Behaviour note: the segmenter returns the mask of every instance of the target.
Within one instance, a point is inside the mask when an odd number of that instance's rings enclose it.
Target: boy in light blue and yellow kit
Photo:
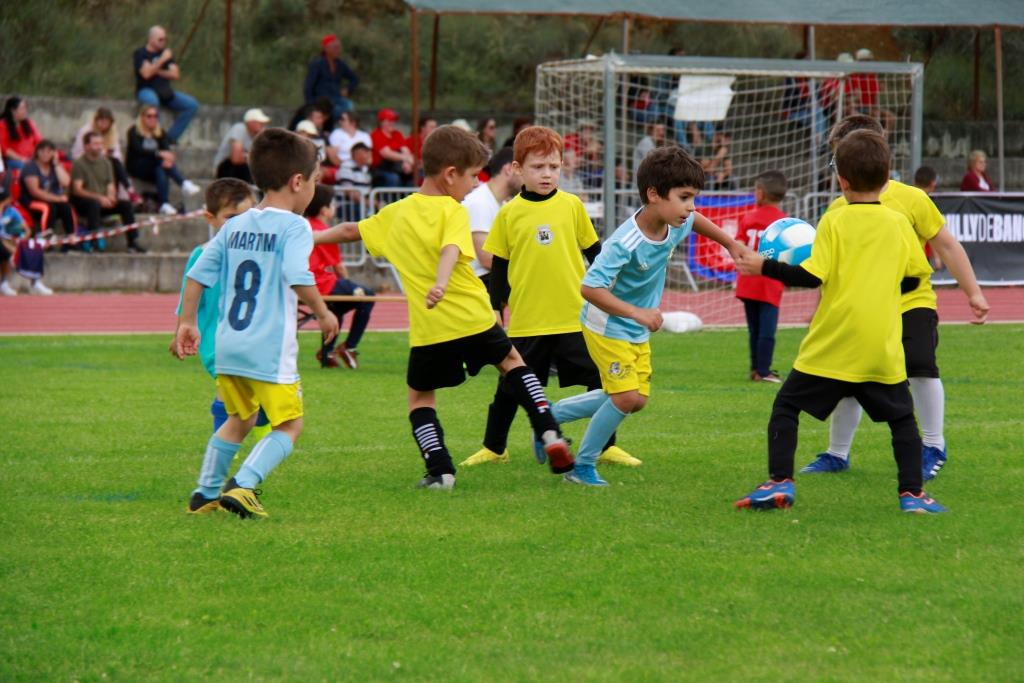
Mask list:
[[[643,207],[612,234],[582,280],[582,296],[586,300],[581,313],[584,340],[601,377],[602,388],[559,401],[552,411],[560,424],[586,417],[592,417],[580,446],[573,471],[564,474],[567,482],[593,486],[607,486],[596,470],[596,462],[606,442],[626,416],[643,408],[650,394],[652,368],[649,335],[662,326],[662,315],[658,308],[664,287],[667,265],[677,245],[693,230],[723,245],[734,257],[746,248],[694,210],[694,200],[704,186],[704,173],[700,164],[678,146],[655,149],[643,161],[637,171],[637,183]]]
[[[219,506],[242,517],[267,516],[254,488],[291,452],[303,426],[303,402],[297,367],[297,304],[300,299],[313,310],[325,339],[334,338],[339,324],[320,297],[307,263],[313,245],[311,230],[301,214],[311,199],[319,176],[317,150],[307,139],[277,128],[264,130],[252,143],[249,162],[254,180],[266,196],[259,206],[228,220],[188,272],[174,342],[174,353],[180,358],[199,352],[201,339],[196,316],[204,289],[221,284],[215,347],[215,368],[218,390],[229,417],[209,439],[204,457],[204,471],[210,470],[209,488],[199,490],[206,500],[217,499],[214,482],[222,481],[242,441],[253,427],[258,409],[262,406],[273,428],[256,446],[219,494]]]

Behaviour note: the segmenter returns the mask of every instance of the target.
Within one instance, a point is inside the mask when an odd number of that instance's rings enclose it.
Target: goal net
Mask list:
[[[681,144],[703,163],[707,181],[697,201],[698,210],[733,235],[740,216],[754,207],[753,184],[758,173],[777,169],[787,176],[789,191],[781,209],[814,225],[838,190],[829,167],[828,129],[843,116],[858,112],[874,116],[883,124],[893,155],[893,177],[910,180],[920,162],[923,66],[905,63],[732,59],[609,54],[603,57],[544,63],[538,67],[536,86],[536,121],[563,134],[566,149],[562,188],[580,195],[600,234],[607,235],[641,205],[635,187],[635,170],[646,151],[659,144]],[[680,245],[670,264],[663,309],[692,311],[707,325],[743,325],[743,306],[733,296],[735,273],[730,257],[719,245],[694,234]],[[780,323],[805,324],[817,303],[817,292],[793,289],[784,294]]]

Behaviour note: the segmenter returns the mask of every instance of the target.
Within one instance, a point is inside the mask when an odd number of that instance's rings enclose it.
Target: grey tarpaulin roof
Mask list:
[[[740,0],[406,0],[406,4],[416,10],[446,14],[497,14],[610,16],[617,15],[706,22],[799,24],[814,25],[959,26],[1024,26],[1024,0],[852,0],[782,0],[760,1]]]

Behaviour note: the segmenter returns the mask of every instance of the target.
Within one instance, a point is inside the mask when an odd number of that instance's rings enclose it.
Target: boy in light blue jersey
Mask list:
[[[256,204],[249,184],[233,178],[215,180],[206,190],[204,216],[215,234],[227,221],[246,211]],[[219,317],[221,287],[218,283],[203,292],[198,309],[198,322],[200,335],[199,358],[209,375],[216,381],[215,358],[215,335]],[[218,469],[214,458],[204,459],[200,472],[197,486],[186,507],[189,514],[202,514],[219,510],[219,492],[224,480],[225,472]],[[226,421],[228,416],[220,394],[216,393],[210,407],[214,434]],[[260,409],[253,436],[258,440],[271,430],[265,413]],[[202,244],[194,249],[185,267],[186,274],[198,260],[206,245]],[[181,304],[188,278],[183,274],[180,296],[176,316],[181,314]]]
[[[680,147],[664,147],[650,152],[637,170],[637,183],[643,207],[612,234],[584,277],[581,290],[586,301],[581,312],[584,340],[601,376],[602,388],[559,401],[552,410],[559,424],[586,417],[592,418],[584,435],[573,471],[564,474],[567,482],[592,486],[607,486],[596,470],[596,462],[605,444],[626,416],[643,408],[650,393],[651,366],[649,336],[662,326],[662,315],[658,308],[664,287],[666,268],[675,248],[692,230],[723,245],[734,258],[747,249],[694,209],[694,200],[705,184],[702,166]]]
[[[337,319],[325,306],[307,266],[312,244],[311,230],[301,214],[312,197],[319,175],[316,149],[308,140],[282,129],[266,129],[252,143],[249,163],[255,181],[266,196],[259,206],[228,220],[188,272],[174,343],[175,354],[180,358],[198,353],[201,339],[196,316],[204,289],[221,284],[215,347],[215,368],[218,390],[229,416],[209,440],[203,462],[213,472],[206,483],[222,480],[239,446],[253,426],[261,405],[274,429],[257,443],[234,477],[219,492],[201,483],[200,492],[208,501],[219,495],[220,506],[242,517],[267,516],[254,488],[291,452],[303,425],[303,405],[297,365],[296,321],[299,298],[314,311],[325,339],[332,339],[338,331]]]

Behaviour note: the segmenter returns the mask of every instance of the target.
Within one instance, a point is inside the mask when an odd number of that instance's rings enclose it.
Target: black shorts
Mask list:
[[[902,337],[908,377],[939,378],[939,373],[936,358],[936,352],[938,344],[938,318],[936,310],[925,308],[915,308],[902,314],[903,333]]]
[[[556,368],[560,387],[581,386],[598,389],[601,385],[600,375],[586,347],[582,332],[572,332],[559,334],[512,338],[512,343],[523,357],[524,361],[535,373],[542,385],[547,386],[552,364]]]
[[[824,422],[832,412],[841,399],[850,396],[854,397],[874,422],[889,422],[913,413],[913,401],[906,381],[895,384],[885,384],[874,382],[855,383],[803,373],[794,369],[790,373],[777,394],[776,400],[788,403]]]
[[[465,381],[467,371],[470,376],[476,376],[484,365],[499,365],[513,349],[511,342],[502,328],[496,324],[489,329],[480,333],[430,345],[411,347],[407,371],[407,383],[410,388],[419,391],[429,391],[441,388],[458,386]]]

